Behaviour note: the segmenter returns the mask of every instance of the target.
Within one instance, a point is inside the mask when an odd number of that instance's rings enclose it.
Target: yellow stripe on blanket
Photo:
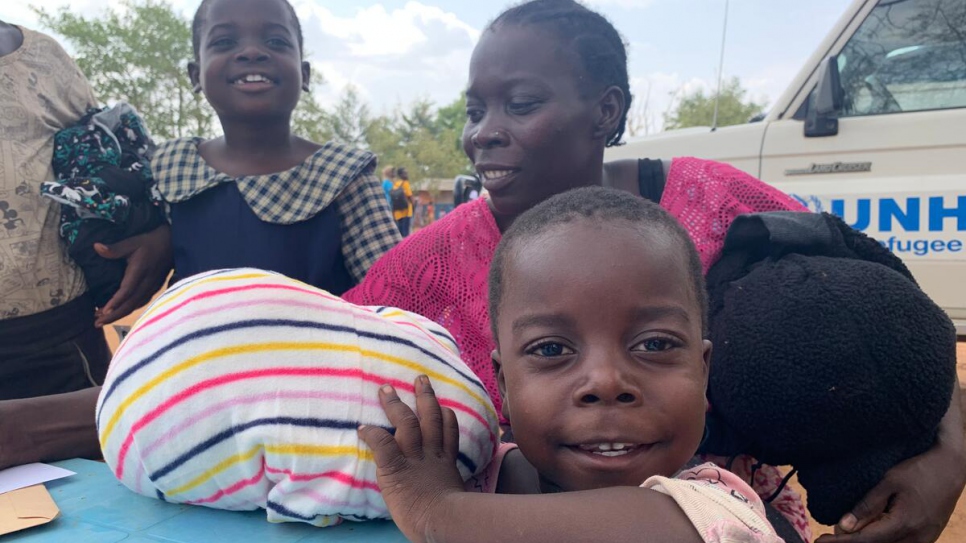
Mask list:
[[[495,409],[489,401],[473,391],[463,383],[410,360],[385,354],[380,352],[362,349],[357,345],[345,345],[326,343],[307,343],[273,342],[269,343],[241,345],[218,349],[204,353],[189,359],[169,369],[150,380],[135,391],[118,406],[100,436],[100,446],[104,447],[118,422],[128,408],[151,390],[172,377],[195,366],[215,359],[233,355],[277,351],[321,351],[356,352],[362,356],[379,359],[426,375],[433,380],[450,384],[458,388],[472,398],[489,413],[496,417]]]
[[[168,498],[191,490],[203,484],[213,477],[234,465],[251,459],[260,451],[273,454],[305,456],[339,456],[346,455],[353,456],[362,461],[373,461],[372,451],[350,446],[318,446],[299,444],[288,444],[286,445],[259,445],[243,453],[230,456],[182,486],[173,489],[167,493]]]

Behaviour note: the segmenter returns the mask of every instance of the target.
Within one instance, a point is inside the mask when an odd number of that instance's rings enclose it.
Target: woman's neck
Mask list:
[[[563,189],[554,194],[548,195],[548,198],[571,189],[583,187],[596,186],[608,186],[605,180],[605,175],[603,165],[594,168],[585,173],[580,173],[573,175],[572,179],[581,181],[573,184],[566,185],[562,185]],[[493,217],[501,234],[505,233],[516,219],[520,215],[530,209],[513,214],[504,214],[500,212],[493,207],[492,201],[488,200],[488,206]]]

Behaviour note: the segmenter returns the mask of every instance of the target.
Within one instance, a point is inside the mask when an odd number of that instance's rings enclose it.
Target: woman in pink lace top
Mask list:
[[[630,102],[625,49],[619,34],[606,19],[574,2],[535,0],[503,13],[483,33],[500,39],[481,39],[471,58],[463,148],[483,180],[489,196],[460,206],[436,223],[405,239],[373,265],[363,282],[343,296],[356,304],[394,306],[420,314],[443,325],[457,340],[466,363],[481,377],[499,410],[500,401],[490,355],[494,347],[487,310],[487,272],[500,237],[518,215],[551,196],[581,186],[603,185],[632,191],[656,201],[685,227],[698,249],[705,273],[720,255],[728,225],[741,213],[804,209],[791,198],[731,166],[693,158],[678,158],[668,162],[641,160],[603,164],[604,149],[621,141]],[[840,527],[848,532],[864,526],[898,496],[906,503],[914,496],[931,496],[928,504],[905,508],[897,518],[905,530],[924,541],[936,537],[949,517],[960,489],[962,448],[951,438],[925,455],[910,460],[916,473],[951,473],[948,480],[912,478],[892,472],[869,496],[871,507],[858,519],[848,517]],[[729,466],[785,517],[804,541],[811,541],[807,515],[798,494],[782,484],[781,472],[770,466],[757,467],[753,458],[739,457]],[[901,541],[902,533],[884,534],[873,522],[869,542]]]
[[[344,298],[353,303],[399,307],[422,315],[443,325],[454,337],[460,346],[464,360],[481,377],[498,409],[500,400],[490,358],[494,346],[487,309],[487,276],[494,251],[501,238],[495,195],[491,198],[481,198],[460,206],[440,220],[406,239],[375,263],[362,283],[345,294]],[[683,224],[698,248],[705,273],[720,254],[726,231],[733,218],[740,214],[764,211],[803,209],[793,199],[729,165],[693,158],[678,158],[670,162],[660,205]]]

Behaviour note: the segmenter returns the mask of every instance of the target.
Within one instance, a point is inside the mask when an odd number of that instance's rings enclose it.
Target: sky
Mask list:
[[[386,113],[426,97],[441,106],[454,101],[465,86],[469,57],[481,31],[502,9],[516,3],[512,0],[466,1],[462,0],[291,0],[302,22],[309,59],[326,82],[316,90],[323,105],[333,105],[347,84],[355,85],[375,113]],[[641,103],[646,96],[652,132],[660,129],[661,115],[673,102],[673,93],[700,88],[713,89],[717,78],[726,0],[590,0],[586,3],[609,18],[628,42],[631,89]],[[730,0],[723,72],[726,77],[737,76],[754,99],[772,104],[853,0]],[[29,6],[53,10],[69,5],[71,10],[91,17],[106,9],[123,9],[121,0],[3,0],[0,4],[0,20],[38,29],[37,19]],[[190,18],[201,0],[169,0],[176,10]]]

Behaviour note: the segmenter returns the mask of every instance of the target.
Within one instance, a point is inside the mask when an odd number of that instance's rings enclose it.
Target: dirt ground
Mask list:
[[[961,543],[966,542],[966,492],[961,497],[953,514],[946,528],[937,543]],[[960,386],[966,394],[966,342],[960,342],[957,346],[957,361]],[[812,529],[814,537],[827,533],[831,533],[831,528],[818,524],[812,521]],[[118,341],[118,337],[112,327],[105,327],[108,328],[105,332],[112,349],[116,348]],[[132,325],[137,315],[133,315],[117,323],[119,325]],[[791,483],[801,494],[806,494],[794,477]],[[964,432],[966,432],[966,405],[963,410]]]
[[[966,492],[961,497],[953,514],[945,530],[939,539],[937,543],[961,543],[966,541]],[[957,360],[958,372],[961,389],[966,393],[966,342],[960,342],[957,346]],[[821,534],[832,532],[830,528],[812,522],[812,530],[815,537]],[[963,410],[964,430],[966,432],[966,406]],[[804,496],[804,492],[793,478],[793,484]]]

